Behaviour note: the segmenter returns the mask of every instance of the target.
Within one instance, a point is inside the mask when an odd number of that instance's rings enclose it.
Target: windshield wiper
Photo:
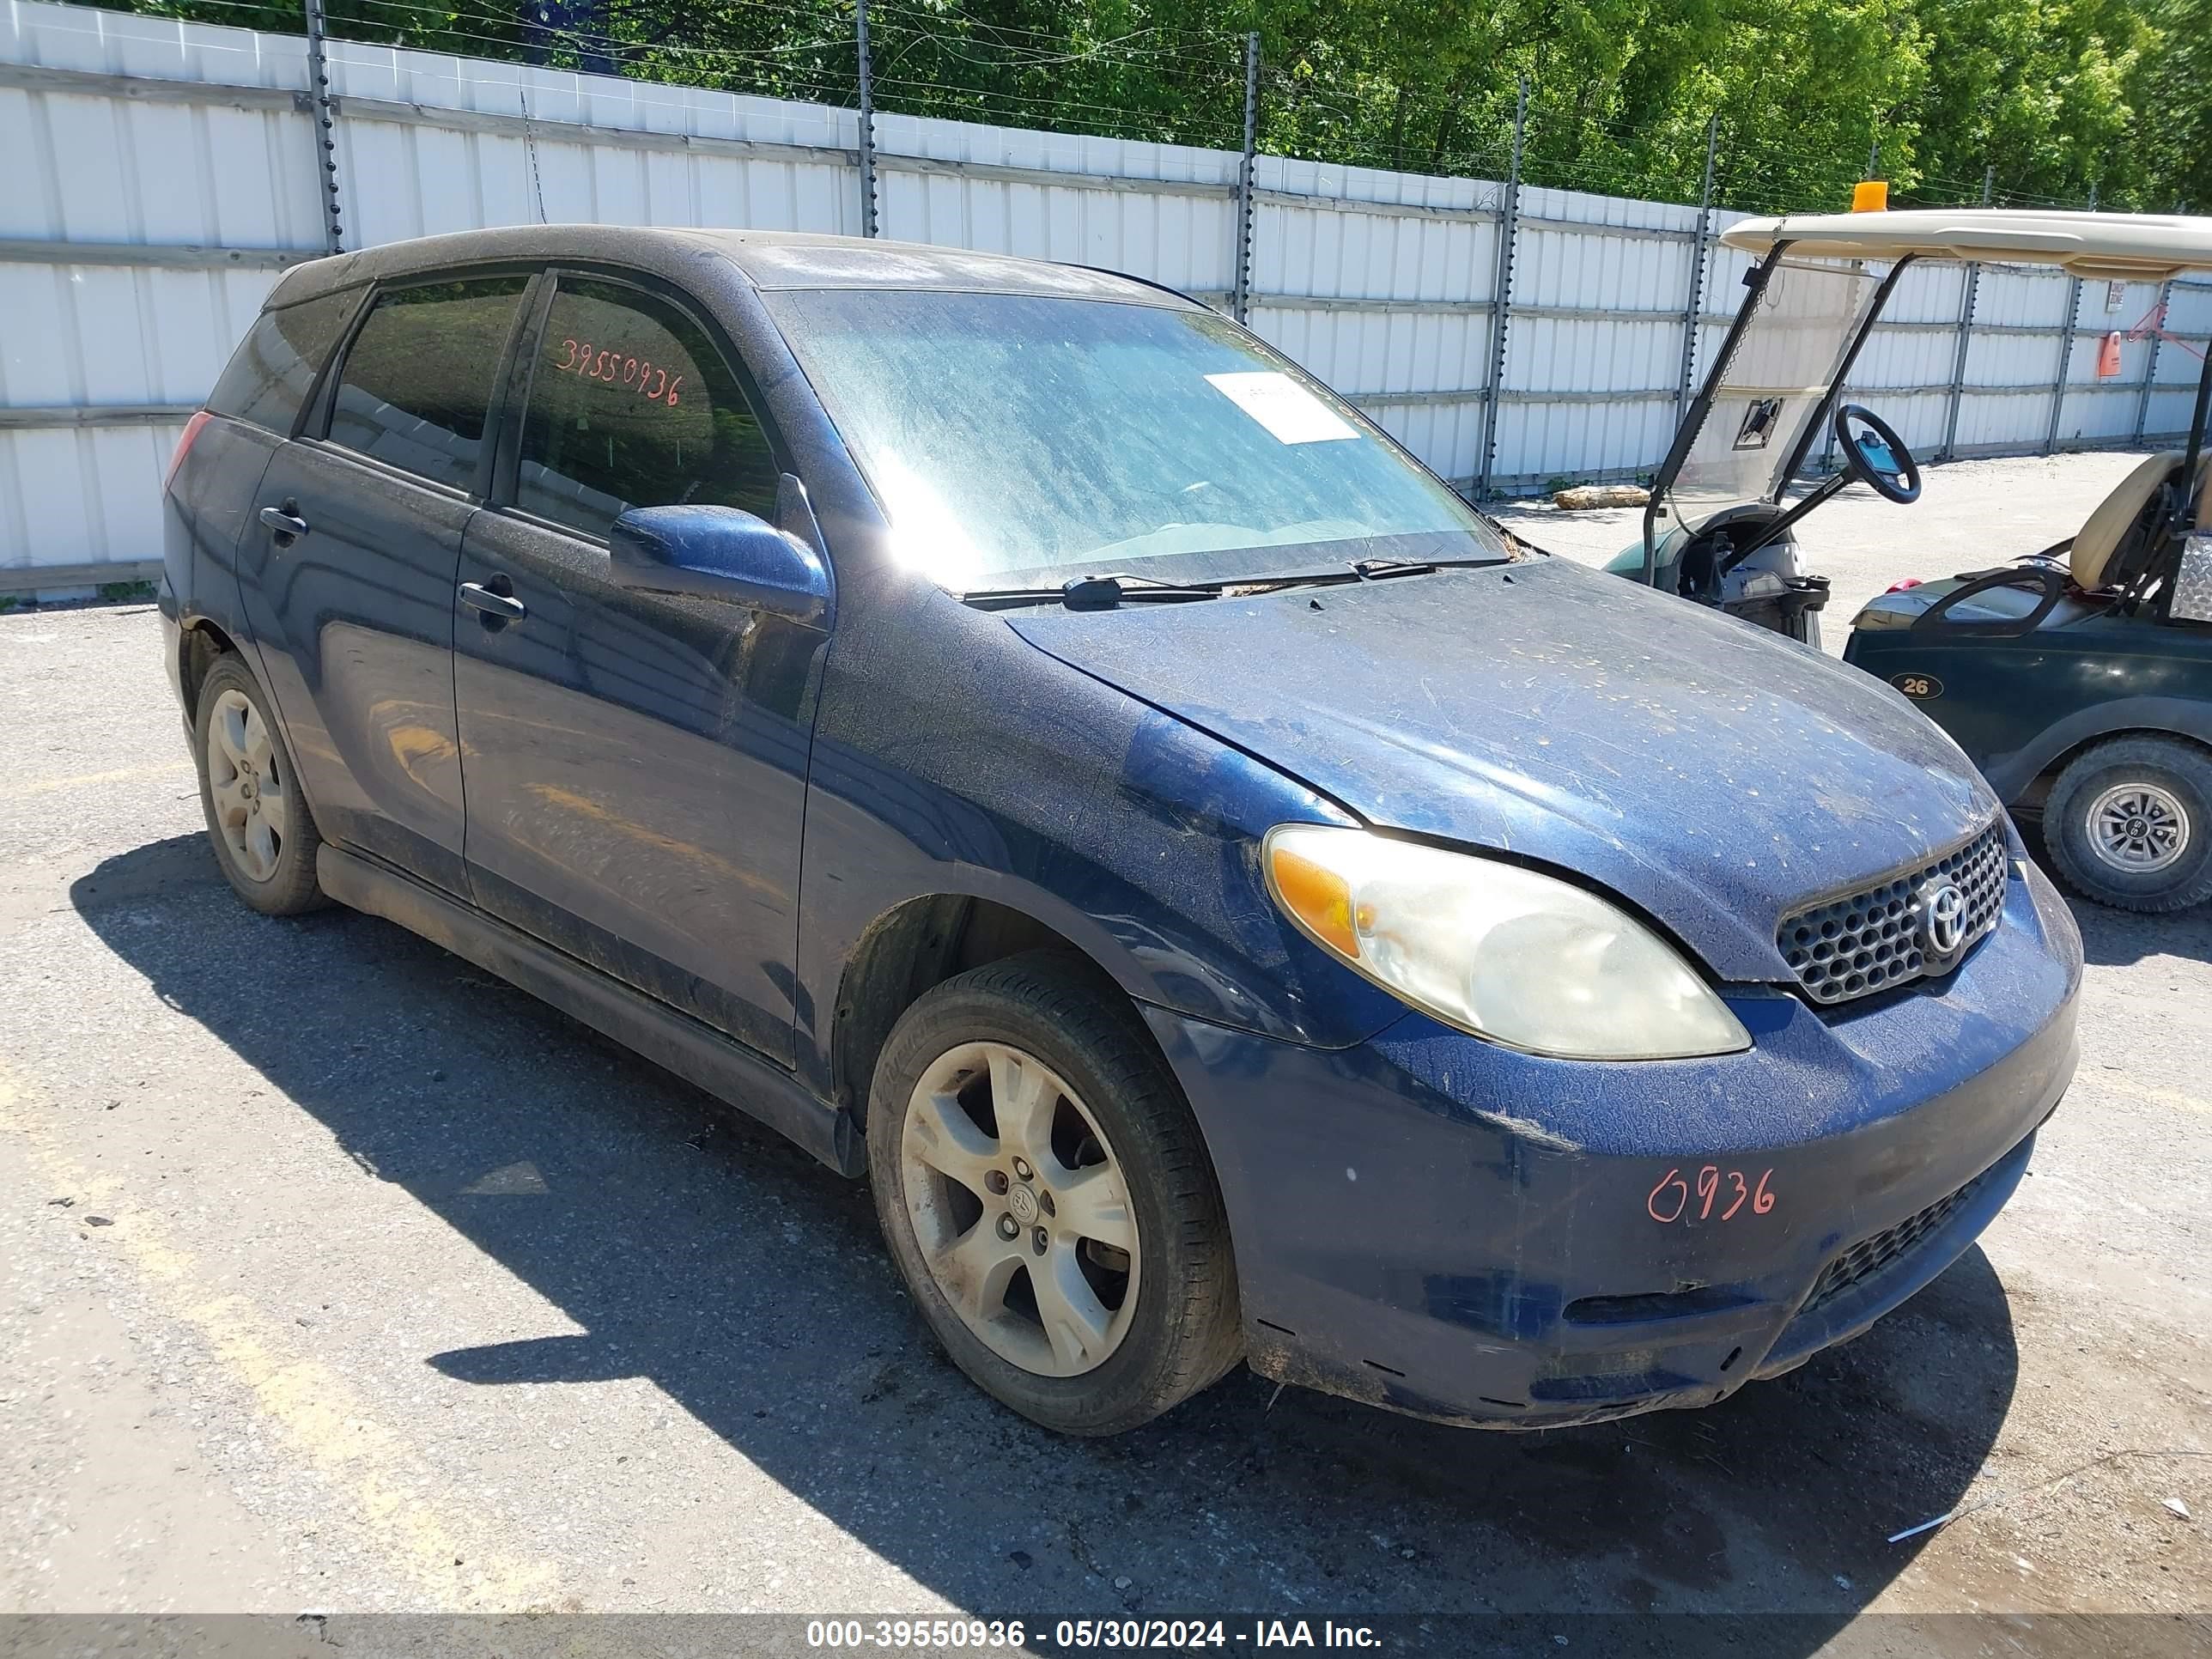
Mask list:
[[[1440,569],[1480,568],[1513,562],[1510,554],[1495,556],[1475,559],[1399,560],[1372,558],[1355,562],[1351,568],[1364,580],[1378,580],[1408,575],[1431,574]]]
[[[1072,611],[1111,610],[1125,603],[1171,603],[1213,599],[1221,596],[1222,584],[1174,584],[1122,574],[1075,577],[1054,586],[971,591],[959,596],[963,603],[984,608],[1003,608],[1058,601]]]
[[[1367,559],[1333,568],[1285,574],[1224,578],[1212,581],[1176,583],[1120,573],[1073,577],[1056,586],[969,591],[958,595],[963,603],[987,610],[1059,602],[1073,611],[1109,610],[1130,604],[1192,602],[1227,597],[1248,597],[1301,587],[1336,586],[1431,573],[1442,569],[1485,567],[1514,562],[1508,554],[1486,558],[1420,560]]]
[[[1354,562],[1352,568],[1362,580],[1378,580],[1407,575],[1431,574],[1439,568],[1435,561],[1370,558]]]

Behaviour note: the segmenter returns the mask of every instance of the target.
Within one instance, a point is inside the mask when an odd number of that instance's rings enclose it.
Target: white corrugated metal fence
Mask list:
[[[0,19],[0,592],[140,576],[159,555],[158,483],[186,412],[202,399],[280,270],[325,246],[306,39],[27,0],[7,0]],[[1663,453],[1676,419],[1699,210],[1528,186],[1510,205],[1502,184],[1258,156],[1254,171],[1249,274],[1251,326],[1359,402],[1446,477],[1503,490],[1648,471]],[[538,220],[861,232],[859,116],[844,109],[333,40],[327,49],[344,246]],[[2126,342],[2118,377],[2095,375],[2103,337],[2144,320],[2161,291],[1992,268],[1979,272],[1961,386],[1954,373],[1967,277],[1956,265],[1909,270],[1851,379],[1928,457],[2135,442],[2185,426],[2197,359],[2145,333]],[[880,234],[1121,269],[1226,305],[1237,279],[1238,153],[879,113],[874,125]],[[1708,247],[1697,333],[1709,354],[1734,312],[1745,260]],[[2196,343],[2212,327],[2212,287],[2174,283],[2167,328]],[[1498,302],[1499,236],[1510,234],[1509,291]],[[1506,330],[1502,378],[1492,379],[1500,322]]]

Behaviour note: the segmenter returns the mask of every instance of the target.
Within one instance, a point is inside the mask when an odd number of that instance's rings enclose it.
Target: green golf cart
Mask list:
[[[1874,600],[1854,620],[1844,658],[1891,684],[1954,738],[2019,817],[2040,820],[2051,860],[2068,884],[2094,902],[2138,911],[2176,911],[2212,898],[2212,472],[2204,446],[2212,362],[2207,361],[2185,448],[2142,460],[2069,538],[1990,568],[1905,586]],[[1657,477],[1642,544],[1609,568],[1815,643],[1826,583],[1799,568],[1795,526],[1854,478],[1900,504],[1918,497],[1921,470],[1895,432],[1871,410],[1830,406],[1902,270],[1921,258],[2055,266],[2087,279],[2154,281],[2212,265],[2212,219],[1980,210],[1850,213],[1742,221],[1723,232],[1723,243],[1760,257],[1745,279],[1750,293]],[[1788,505],[1783,494],[1822,431],[1832,431],[1844,469]]]

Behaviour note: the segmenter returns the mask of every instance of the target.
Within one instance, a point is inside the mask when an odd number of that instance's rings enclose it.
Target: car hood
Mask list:
[[[1663,923],[1727,981],[1789,981],[1773,933],[1779,917],[1805,902],[1942,852],[1991,821],[2000,804],[1955,744],[1886,685],[1820,653],[1703,607],[1553,558],[1260,596],[1095,612],[1037,611],[1009,618],[1022,636],[1051,655],[1263,759],[1374,823],[1500,851],[1577,873],[1624,896]]]

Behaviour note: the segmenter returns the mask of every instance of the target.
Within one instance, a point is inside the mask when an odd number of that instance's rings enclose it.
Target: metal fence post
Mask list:
[[[1473,492],[1475,500],[1489,498],[1497,451],[1497,429],[1506,362],[1507,335],[1529,88],[1526,76],[1520,78],[1509,175],[1501,204],[1498,229],[1498,249],[1492,308],[1490,371],[1485,386],[1483,452]]]
[[[2150,404],[2154,391],[2160,346],[2163,341],[2164,325],[2172,293],[2172,279],[2160,283],[2156,307],[2152,314],[2152,325],[2146,368],[2139,390],[2133,429],[2133,441],[2139,447],[2146,437]]]
[[[859,102],[858,144],[862,235],[872,239],[878,234],[878,211],[872,57],[869,35],[868,0],[856,0],[856,39]]]
[[[1937,459],[1947,462],[1954,459],[1971,343],[1971,331],[1978,294],[1980,265],[1977,261],[1966,264],[1954,366],[1948,395],[1944,438]],[[1986,166],[1979,205],[1988,207],[1993,196],[1994,167]]]
[[[341,198],[335,150],[335,108],[330,89],[326,50],[326,25],[323,0],[304,0],[309,82],[307,112],[313,122],[318,191],[321,205],[326,253],[335,254],[343,251]]]
[[[2057,374],[2052,388],[2051,414],[2041,453],[2047,455],[2055,452],[2064,404],[2071,377],[2071,355],[2078,329],[2079,306],[2083,286],[2081,276],[2069,278],[2067,307],[2063,321]],[[2094,212],[2097,204],[2097,188],[2092,185],[2088,198],[2088,210]]]
[[[1237,191],[1237,223],[1234,252],[1231,311],[1236,320],[1243,325],[1249,319],[1255,213],[1254,186],[1256,160],[1256,125],[1260,48],[1260,33],[1253,30],[1245,39],[1245,82],[1242,149]]]
[[[2155,390],[2157,372],[2165,326],[2172,289],[2172,281],[2170,277],[2160,285],[2157,306],[2152,315],[2152,329],[2145,374],[2139,391],[2133,433],[2133,441],[2139,448],[2145,440],[2151,401]],[[2173,210],[2177,216],[2185,212],[2186,202],[2177,204]]]
[[[1684,314],[1684,331],[1676,404],[1676,422],[1683,418],[1690,396],[1703,300],[1705,264],[1709,251],[1717,133],[1717,113],[1710,118],[1698,218],[1692,243],[1688,295]]]

